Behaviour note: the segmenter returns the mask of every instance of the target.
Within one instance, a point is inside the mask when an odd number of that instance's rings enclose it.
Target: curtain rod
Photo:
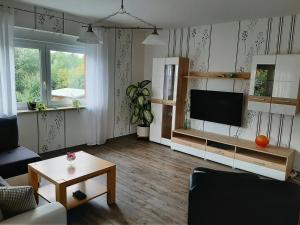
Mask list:
[[[85,25],[83,26],[88,26],[89,24],[82,21],[70,19],[68,19],[56,16],[44,13],[35,12],[28,10],[15,7],[5,6],[7,5],[0,4],[0,7],[5,7],[12,8],[19,11],[35,14],[41,15],[48,16],[63,20],[64,21],[74,22],[77,23]],[[143,27],[129,27],[111,26],[104,26],[106,25],[100,26],[95,25],[94,27],[98,27],[108,29],[122,29],[143,30],[153,30],[153,27],[149,28]],[[164,28],[157,28],[157,30],[161,30]],[[62,13],[64,13],[63,11]]]
[[[152,28],[146,27],[128,27],[112,26],[96,26],[98,25],[92,27],[96,28],[100,27],[98,28],[111,29],[125,29],[140,30],[151,30],[155,29],[151,27]],[[158,30],[163,30],[163,28],[155,28]]]

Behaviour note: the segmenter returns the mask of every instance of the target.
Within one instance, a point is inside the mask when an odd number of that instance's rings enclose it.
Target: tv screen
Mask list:
[[[191,90],[190,115],[191,118],[209,121],[213,122],[226,124],[236,126],[241,126],[242,120],[243,98],[243,94],[241,93],[222,92],[214,91],[195,90]]]

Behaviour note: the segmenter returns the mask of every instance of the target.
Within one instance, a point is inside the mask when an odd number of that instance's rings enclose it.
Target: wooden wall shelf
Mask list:
[[[291,149],[283,148],[275,146],[269,146],[265,148],[258,147],[255,142],[239,139],[232,137],[191,129],[175,129],[172,134],[172,140],[175,144],[175,149],[180,151],[182,147],[187,151],[195,151],[201,152],[200,157],[225,164],[234,167],[274,178],[281,180],[285,180],[289,175],[292,169],[295,151]]]
[[[153,103],[165,105],[174,106],[176,105],[176,101],[171,100],[167,100],[159,99],[152,98],[151,101],[151,103]]]
[[[244,72],[206,72],[202,72],[190,71],[189,75],[184,77],[184,78],[191,79],[228,79],[245,80],[249,80],[251,75],[250,73]],[[233,77],[232,75],[233,73]]]

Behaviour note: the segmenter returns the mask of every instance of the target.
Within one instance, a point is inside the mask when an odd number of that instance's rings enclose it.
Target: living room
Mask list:
[[[300,116],[300,2],[293,0],[240,1],[202,0],[135,1],[131,0],[63,0],[57,1],[5,0],[0,2],[0,201],[0,224],[231,224],[285,225],[300,224]]]

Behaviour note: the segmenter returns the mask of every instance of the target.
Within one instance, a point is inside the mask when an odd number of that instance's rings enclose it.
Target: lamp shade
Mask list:
[[[142,43],[142,44],[147,45],[165,45],[166,43],[160,38],[156,28],[154,28],[154,32],[146,37],[146,38]]]
[[[101,41],[93,31],[91,25],[89,25],[88,28],[88,30],[80,33],[79,38],[78,37],[77,41],[80,42],[88,44],[100,44],[98,43],[102,44],[103,43],[102,40]]]

